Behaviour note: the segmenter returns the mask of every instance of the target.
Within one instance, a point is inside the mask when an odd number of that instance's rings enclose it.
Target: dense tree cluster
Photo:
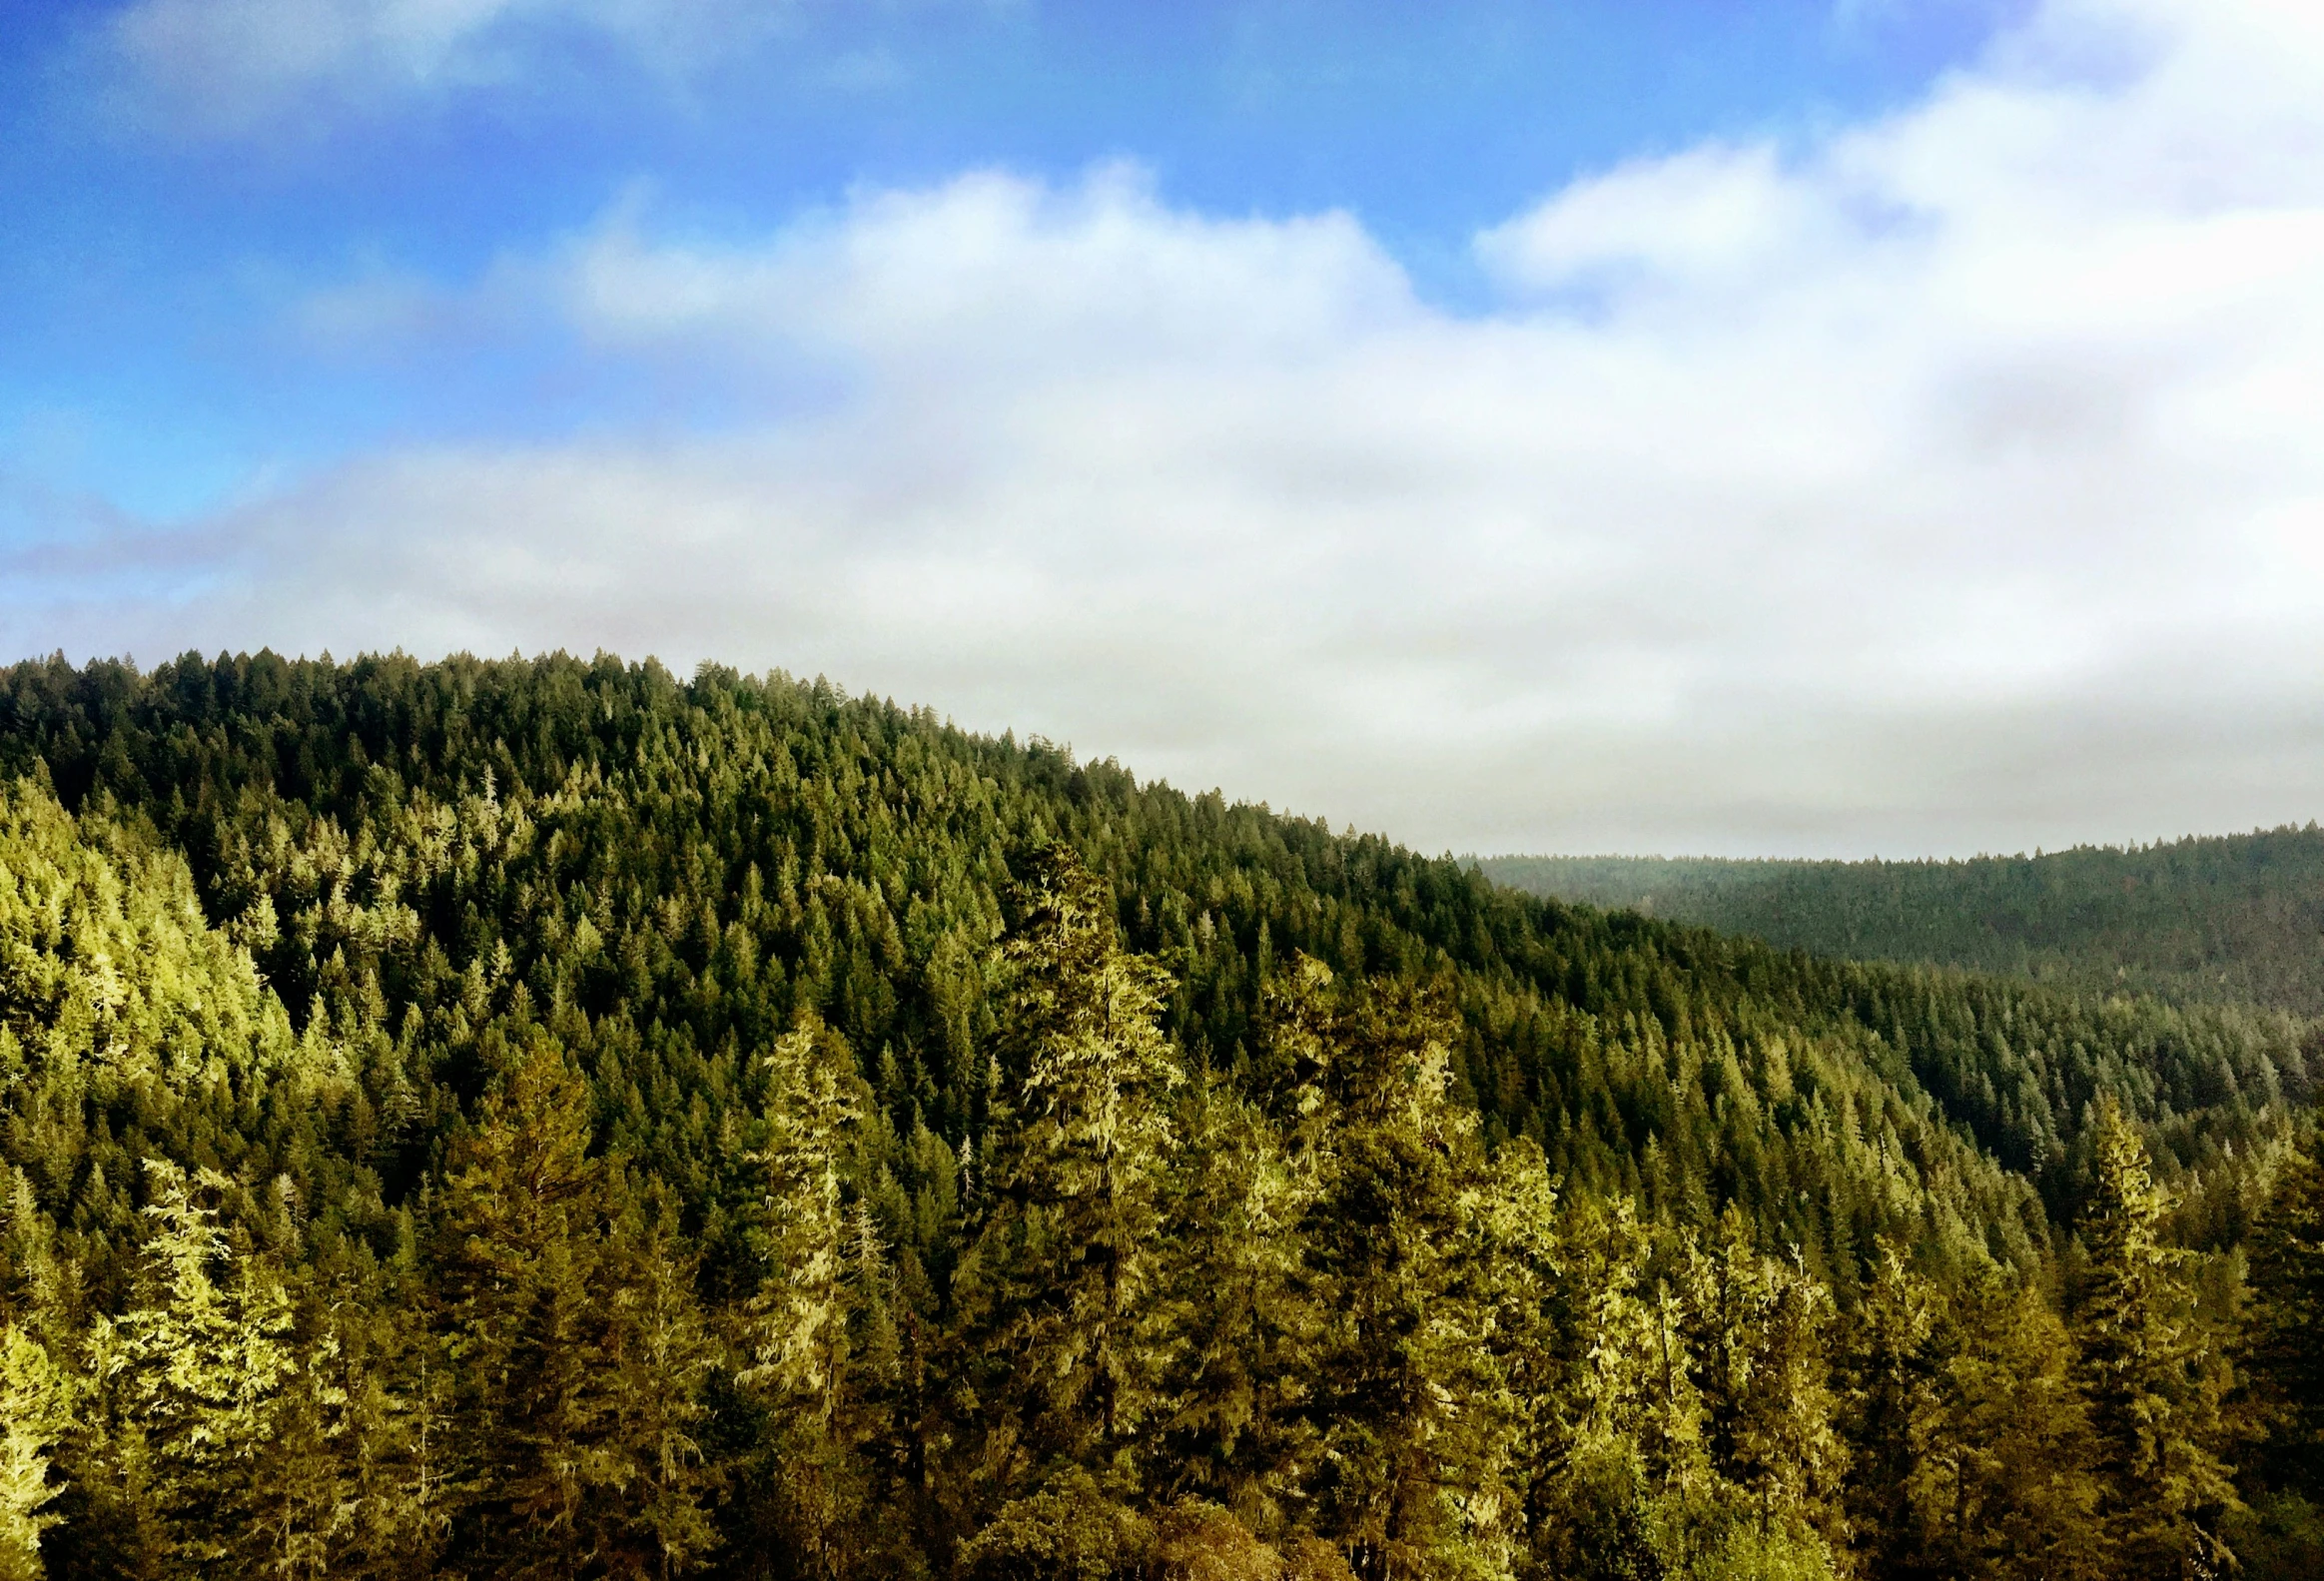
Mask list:
[[[1491,878],[1536,895],[1645,913],[1725,931],[1745,933],[1831,957],[1940,964],[2023,976],[2092,993],[2150,993],[2177,1003],[2259,1007],[2324,1017],[2324,830],[2313,823],[2245,834],[1952,861],[1840,861],[1492,856],[1476,864]]]
[[[1671,925],[1544,904],[1394,848],[797,683],[574,661],[287,663],[263,656],[164,667],[24,665],[0,677],[0,1576],[334,1574],[1123,1577],[2183,1575],[2227,1562],[2293,1575],[2313,1554],[2320,1383],[2297,1338],[2324,1290],[2324,1191],[2295,1144],[2306,1028],[1927,971],[1837,965]]]

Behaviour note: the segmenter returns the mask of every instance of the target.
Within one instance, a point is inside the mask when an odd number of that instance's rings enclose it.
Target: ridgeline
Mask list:
[[[1459,863],[1169,786],[816,683],[578,659],[293,662],[265,654],[162,666],[20,664],[0,680],[0,1574],[1237,1576],[2104,1575],[2224,1562],[2290,1575],[2307,1560],[2313,1401],[2292,1335],[2314,1297],[2314,1171],[2295,1147],[2323,1048],[2300,1007],[2110,993],[1941,967],[1839,960],[1684,923],[1524,896]]]
[[[2324,1016],[2324,831],[2313,824],[2229,836],[2198,837],[2134,847],[2080,847],[2046,854],[1947,861],[1820,861],[1508,856],[1480,859],[1478,869],[1497,882],[1542,897],[1623,910],[1759,938],[1829,957],[1930,963],[2018,976],[2088,994],[2146,994],[2180,1004],[2256,1005],[2312,1019]]]

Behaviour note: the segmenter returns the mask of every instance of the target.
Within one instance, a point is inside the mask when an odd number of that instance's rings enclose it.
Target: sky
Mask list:
[[[612,652],[828,676],[839,684],[1433,850],[1944,856],[2304,823],[2324,811],[2324,9],[2311,0],[1443,0],[1437,5],[1113,0],[0,0],[0,658],[235,651]]]

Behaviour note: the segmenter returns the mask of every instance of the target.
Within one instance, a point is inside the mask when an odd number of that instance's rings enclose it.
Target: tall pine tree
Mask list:
[[[1157,964],[1122,948],[1111,896],[1066,847],[1054,844],[1032,854],[1016,899],[1020,920],[998,954],[1009,1010],[996,1066],[1007,1084],[985,1148],[984,1221],[957,1277],[973,1350],[980,1480],[1008,1503],[994,1520],[997,1530],[1025,1535],[985,1540],[978,1550],[992,1568],[1071,1511],[1075,1531],[1130,1533],[1131,1527],[1111,1515],[1090,1526],[1089,1497],[1128,1513],[1143,1494],[1145,1469],[1138,1451],[1153,1427],[1165,1365],[1166,1320],[1160,1282],[1162,1209],[1176,1140],[1167,1099],[1183,1076],[1159,1027],[1170,981]],[[1083,1491],[1054,1497],[1038,1491],[1052,1484]]]
[[[2307,1153],[2294,1153],[2286,1160],[2253,1233],[2249,1263],[2253,1299],[2247,1362],[2267,1417],[2267,1475],[2270,1481],[2315,1500],[2324,1500],[2324,1165]]]
[[[657,1576],[687,1567],[709,1543],[699,1504],[707,1489],[684,1435],[701,1387],[699,1324],[687,1267],[669,1254],[666,1240],[617,1219],[619,1183],[609,1186],[605,1162],[591,1156],[587,1092],[561,1046],[536,1029],[513,1049],[501,1084],[453,1154],[438,1208],[435,1322],[455,1388],[447,1444],[447,1504],[453,1512],[446,1563],[474,1574],[546,1580],[590,1573]]]
[[[2090,1270],[2077,1321],[2083,1377],[2105,1490],[2108,1535],[2124,1574],[2157,1580],[2221,1572],[2230,1560],[2218,1538],[2220,1517],[2238,1502],[2218,1451],[2222,1436],[2218,1407],[2224,1383],[2214,1346],[2198,1319],[2193,1292],[2182,1271],[2186,1254],[2165,1244],[2160,1233],[2171,1199],[2153,1181],[2145,1145],[2117,1108],[2107,1105],[2096,1124],[2096,1189],[2081,1228]]]

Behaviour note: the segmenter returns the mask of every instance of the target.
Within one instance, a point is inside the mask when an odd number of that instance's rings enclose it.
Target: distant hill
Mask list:
[[[2151,993],[2179,1003],[2241,1003],[2324,1017],[2324,829],[2308,826],[2125,848],[2083,847],[2047,854],[1952,861],[1867,862],[1516,856],[1485,858],[1476,864],[1490,878],[1525,892],[1747,934],[1830,957],[1936,963],[2013,974],[2072,988]]]

